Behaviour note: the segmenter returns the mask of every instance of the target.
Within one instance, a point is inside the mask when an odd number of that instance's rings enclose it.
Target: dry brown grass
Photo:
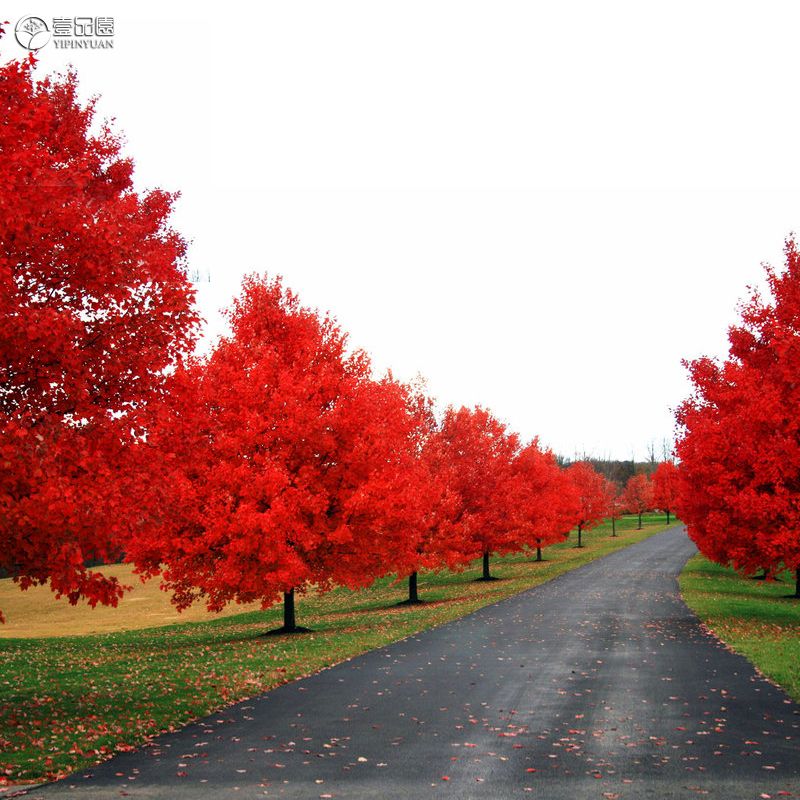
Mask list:
[[[0,625],[0,638],[30,638],[80,635],[146,628],[186,622],[204,621],[261,608],[260,604],[240,605],[233,604],[219,614],[211,614],[199,603],[180,613],[172,606],[166,593],[160,590],[158,579],[144,583],[133,574],[131,565],[117,564],[102,567],[103,574],[117,577],[123,584],[134,587],[123,598],[117,608],[96,606],[93,610],[84,600],[73,606],[64,598],[57,600],[54,593],[46,586],[34,587],[22,592],[11,579],[0,579],[0,608],[7,622]]]

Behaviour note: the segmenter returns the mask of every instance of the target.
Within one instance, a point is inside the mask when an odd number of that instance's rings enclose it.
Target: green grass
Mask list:
[[[744,578],[731,569],[712,563],[698,555],[690,560],[680,578],[681,591],[685,601],[714,633],[732,648],[743,655],[771,680],[780,685],[796,700],[800,701],[800,600],[793,598],[795,584],[793,572],[780,575],[781,581],[769,582]]]
[[[664,515],[648,515],[640,532],[634,515],[617,522],[617,537],[612,537],[610,522],[582,535],[584,548],[575,548],[576,533],[566,542],[544,548],[542,562],[532,561],[530,553],[492,559],[492,574],[501,580],[475,583],[480,571],[478,564],[463,573],[424,574],[419,580],[420,606],[397,606],[407,595],[407,584],[384,579],[359,593],[340,588],[322,596],[301,596],[297,602],[297,622],[314,630],[311,634],[261,637],[262,633],[282,624],[281,607],[231,616],[212,621],[76,637],[0,639],[0,784],[35,782],[62,776],[138,744],[160,732],[173,729],[231,703],[460,616],[535,585],[666,528]]]

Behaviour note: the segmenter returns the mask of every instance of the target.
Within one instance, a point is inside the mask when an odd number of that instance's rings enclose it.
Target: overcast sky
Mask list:
[[[10,29],[0,44],[3,59],[24,55],[12,32],[19,17],[113,17],[112,49],[59,49],[52,40],[39,51],[38,76],[75,64],[84,95],[100,94],[99,115],[114,118],[137,165],[136,185],[181,191],[172,225],[191,241],[190,266],[211,275],[197,290],[210,341],[221,329],[220,316],[248,272],[279,273],[305,304],[332,313],[380,372],[388,368],[404,380],[421,373],[441,405],[485,405],[526,439],[536,436],[559,453],[645,459],[648,444],[673,438],[673,409],[690,391],[680,359],[727,353],[726,333],[749,286],[762,284],[762,261],[780,265],[785,236],[800,228],[798,109],[800,4],[779,3],[414,1],[224,3],[217,5],[154,3],[28,2],[12,1],[2,11]]]

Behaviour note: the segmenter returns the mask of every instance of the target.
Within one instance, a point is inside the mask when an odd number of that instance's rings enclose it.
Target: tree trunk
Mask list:
[[[424,601],[419,600],[418,591],[418,573],[416,570],[410,574],[408,580],[409,594],[408,599],[402,601],[397,605],[409,605],[422,604]]]
[[[419,602],[418,591],[418,574],[415,570],[409,577],[409,603],[415,603]]]
[[[489,564],[490,552],[486,550],[483,555],[483,569],[482,576],[476,580],[481,581],[486,581],[497,580],[490,573],[489,568]]]
[[[577,547],[579,548],[583,547],[581,538],[582,532],[582,524],[577,525],[578,535],[578,542]]]
[[[638,530],[642,530],[642,511],[638,512],[638,519],[639,523]]]
[[[277,635],[289,633],[305,633],[310,632],[310,629],[296,625],[295,610],[295,591],[293,587],[292,589],[284,593],[283,614],[284,623],[282,627],[268,631],[264,635]]]
[[[612,520],[612,537],[614,537],[616,536],[615,525],[615,520],[612,516],[611,522]]]
[[[670,521],[670,511],[668,508],[666,512],[667,517],[666,524],[669,525]]]
[[[284,592],[284,604],[283,608],[284,614],[284,619],[283,630],[286,632],[294,632],[296,629],[295,600],[294,587],[288,592]]]
[[[542,561],[542,556],[541,547],[538,543],[537,546],[537,552],[536,561]]]
[[[796,584],[794,597],[800,598],[800,565],[796,569]]]

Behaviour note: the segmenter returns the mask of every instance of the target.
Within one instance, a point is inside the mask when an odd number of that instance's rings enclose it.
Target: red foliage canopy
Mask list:
[[[701,552],[715,562],[730,563],[748,575],[762,569],[773,571],[783,566],[800,570],[800,361],[800,255],[792,238],[785,243],[785,269],[781,274],[766,266],[770,300],[763,300],[757,293],[741,308],[741,324],[729,329],[730,357],[722,364],[703,357],[687,364],[695,393],[681,405],[676,416],[684,431],[676,449],[680,461],[680,495],[677,509]]]
[[[659,464],[652,477],[654,498],[654,505],[668,513],[675,510],[679,488],[679,469],[672,461],[664,461]]]
[[[175,197],[159,189],[140,195],[131,188],[132,161],[120,155],[120,139],[106,127],[92,134],[93,102],[82,106],[76,98],[76,75],[33,81],[33,60],[0,65],[0,420],[0,539],[0,566],[15,576],[23,587],[49,581],[55,591],[74,602],[83,594],[93,603],[116,603],[122,587],[85,568],[86,559],[118,557],[127,535],[147,511],[130,502],[141,479],[133,444],[142,431],[142,414],[162,393],[164,370],[192,346],[197,318],[183,266],[185,242],[165,224]]]
[[[616,521],[621,518],[626,511],[626,508],[623,499],[622,493],[618,484],[613,480],[606,478],[605,481],[606,505],[606,515],[610,518],[612,525],[612,536],[616,536]]]
[[[310,583],[323,590],[337,583],[357,588],[409,561],[408,551],[415,549],[425,497],[419,482],[414,439],[417,423],[409,412],[410,395],[405,387],[389,379],[372,381],[369,361],[362,352],[347,353],[345,336],[333,320],[301,306],[297,296],[282,287],[281,281],[249,277],[229,313],[232,335],[221,340],[210,356],[176,375],[173,382],[176,404],[171,415],[161,419],[149,438],[151,446],[177,455],[164,483],[165,514],[158,528],[148,532],[131,548],[131,557],[145,572],[157,573],[165,563],[164,584],[180,609],[203,597],[210,609],[221,609],[228,601],[274,603],[282,594]]]
[[[639,526],[641,529],[642,514],[653,508],[653,486],[651,480],[645,475],[640,473],[630,477],[626,485],[622,495],[623,503],[628,511],[639,514]]]
[[[441,426],[441,440],[445,459],[449,468],[449,484],[457,500],[458,510],[457,514],[462,563],[466,563],[478,556],[484,556],[484,577],[488,577],[488,558],[493,551],[502,554],[516,550],[518,545],[514,537],[515,527],[514,519],[509,513],[509,500],[513,481],[512,462],[520,448],[517,435],[507,431],[506,426],[485,409],[478,407],[471,409],[463,407],[458,410],[447,408]]]
[[[406,551],[407,564],[398,561],[398,573],[403,577],[413,571],[422,570],[457,569],[465,564],[463,554],[467,546],[464,540],[464,526],[459,524],[463,509],[454,484],[454,472],[442,434],[441,425],[434,414],[432,399],[417,393],[412,398],[411,413],[416,425],[414,440],[417,457],[414,466],[420,488],[414,509],[417,515],[408,517],[407,527],[409,536],[413,536],[416,546]]]
[[[513,517],[516,528],[514,535],[520,546],[525,545],[539,547],[565,539],[576,523],[578,516],[578,493],[568,471],[560,468],[552,451],[539,446],[538,441],[534,440],[519,451],[512,463],[513,487],[508,504],[508,514]]]
[[[619,485],[613,480],[606,478],[605,485],[607,516],[613,520],[617,520],[625,513],[625,509]]]
[[[608,512],[608,497],[604,478],[588,461],[578,461],[569,467],[568,473],[577,492],[578,506],[576,517],[580,545],[580,536],[582,531],[591,529],[601,522]]]

